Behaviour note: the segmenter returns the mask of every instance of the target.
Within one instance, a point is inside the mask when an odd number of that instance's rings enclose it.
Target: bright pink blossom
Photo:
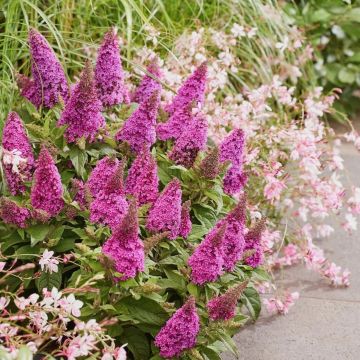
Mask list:
[[[93,71],[90,61],[87,61],[79,81],[72,91],[71,96],[64,109],[58,122],[58,126],[67,125],[64,136],[69,143],[74,142],[82,138],[88,139],[90,141],[94,141],[100,129],[104,127],[105,123],[104,117],[101,113],[101,103],[97,97],[96,88]]]
[[[55,164],[54,160],[45,146],[42,146],[36,165],[36,169],[34,175],[34,182],[31,191],[31,204],[36,209],[46,211],[49,215],[54,216],[58,214],[64,206],[63,191],[60,174]]]
[[[21,91],[21,95],[25,97],[37,107],[44,106],[48,108],[51,108],[59,102],[60,95],[65,102],[68,100],[69,94],[69,89],[64,71],[54,52],[45,38],[35,29],[30,29],[28,41],[29,42],[31,58],[33,79],[27,79],[24,75],[20,75],[18,79],[18,83]]]
[[[5,123],[3,131],[2,140],[3,154],[2,161],[4,168],[5,176],[10,192],[14,195],[25,190],[24,181],[30,180],[32,175],[32,171],[34,164],[34,159],[32,149],[23,124],[20,118],[16,112],[10,112]]]
[[[179,234],[181,222],[181,200],[182,194],[180,181],[176,178],[169,182],[150,209],[147,221],[147,229],[154,232],[159,232],[170,231],[169,239],[175,239]]]
[[[135,201],[130,204],[129,210],[119,226],[114,230],[112,235],[105,243],[102,248],[103,253],[111,259],[114,263],[115,270],[123,275],[119,279],[124,280],[135,277],[137,273],[144,270],[144,247],[139,235],[139,231],[136,202]]]
[[[111,28],[105,35],[102,43],[99,49],[95,70],[95,78],[98,97],[104,107],[108,107],[122,103],[129,103],[129,97],[128,92],[124,83],[124,73],[122,67],[119,49],[119,41],[117,35],[117,31],[115,28]]]
[[[196,338],[200,328],[200,322],[195,305],[195,300],[192,296],[182,307],[175,312],[162,328],[155,338],[155,344],[160,350],[160,357],[169,358],[178,357],[184,350],[192,348],[196,345]]]

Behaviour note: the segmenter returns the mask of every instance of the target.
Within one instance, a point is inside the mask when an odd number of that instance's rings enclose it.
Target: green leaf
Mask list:
[[[360,7],[356,7],[358,8],[353,8],[345,15],[347,20],[349,21],[360,22]]]
[[[249,287],[248,288],[244,290],[241,300],[245,305],[249,311],[252,318],[255,320],[257,319],[260,313],[261,309],[261,304],[260,297],[256,289]]]
[[[130,296],[120,300],[115,306],[119,313],[124,313],[130,316],[134,321],[138,321],[141,323],[146,323],[148,324],[162,326],[169,317],[166,311],[160,306],[158,302],[145,297],[140,298],[142,299],[136,300]]]
[[[310,16],[310,22],[324,22],[328,21],[331,17],[331,14],[327,12],[327,11],[323,9],[321,9],[314,11]]]
[[[219,354],[213,349],[209,347],[201,347],[200,351],[203,356],[205,356],[205,360],[221,360],[221,358]]]
[[[85,179],[86,172],[85,165],[87,160],[87,156],[86,152],[82,150],[75,146],[70,150],[70,159],[74,167],[76,172],[81,178]]]
[[[121,336],[122,342],[128,344],[127,347],[133,355],[135,360],[140,360],[149,359],[150,355],[150,347],[149,340],[144,332],[135,327],[129,327],[124,329],[124,333]]]
[[[19,349],[16,360],[32,360],[33,358],[32,352],[30,350],[27,346],[21,346]]]
[[[70,238],[64,238],[60,240],[59,241],[56,246],[51,249],[55,251],[56,252],[65,252],[74,249],[74,246],[75,240]]]
[[[343,83],[347,84],[351,84],[355,82],[356,78],[356,74],[353,70],[346,67],[345,67],[341,69],[338,75],[339,80]]]
[[[50,290],[54,287],[58,289],[60,288],[62,280],[62,272],[60,267],[59,266],[58,272],[54,273],[42,272],[41,276],[37,279],[36,280],[36,285],[40,294],[42,291],[42,289],[46,288]]]
[[[29,227],[27,230],[31,237],[31,246],[33,246],[37,244],[39,242],[44,240],[49,232],[50,228],[49,229],[49,225],[45,224],[39,224]]]

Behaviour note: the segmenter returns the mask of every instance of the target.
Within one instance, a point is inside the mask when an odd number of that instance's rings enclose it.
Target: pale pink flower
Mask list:
[[[80,310],[83,305],[83,302],[79,300],[76,300],[73,294],[70,294],[69,296],[62,298],[59,302],[60,306],[69,314],[71,314],[76,317],[77,317],[81,316],[81,312]]]
[[[275,177],[271,176],[267,177],[267,183],[264,189],[264,196],[269,200],[279,200],[281,192],[286,188],[284,181],[275,178]]]
[[[299,299],[299,293],[297,292],[291,292],[293,293],[286,292],[283,296],[279,297],[275,297],[263,300],[263,302],[267,309],[269,313],[276,313],[276,312],[280,314],[285,315],[288,313],[290,308],[294,305],[296,300]]]
[[[0,311],[2,311],[6,308],[10,301],[10,299],[6,297],[0,297]]]
[[[53,258],[54,252],[55,251],[49,251],[46,249],[45,249],[39,261],[39,264],[42,270],[44,270],[50,273],[57,272],[58,272],[58,267],[59,261],[55,258]]]
[[[345,216],[345,220],[346,220],[343,224],[342,222],[342,226],[346,231],[350,232],[358,230],[357,229],[357,219],[351,213],[347,213]]]
[[[0,262],[0,272],[2,272],[6,264],[6,262]]]

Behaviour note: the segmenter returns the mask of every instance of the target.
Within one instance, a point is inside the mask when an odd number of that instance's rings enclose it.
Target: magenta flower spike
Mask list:
[[[126,280],[130,278],[134,278],[138,272],[144,271],[144,247],[139,235],[139,231],[136,202],[134,200],[130,205],[126,215],[122,220],[119,226],[115,228],[112,235],[104,244],[101,251],[114,262],[114,267],[116,271],[122,274],[120,278],[115,280]]]
[[[161,92],[162,87],[160,82],[156,79],[161,79],[162,74],[160,68],[158,64],[158,59],[154,58],[148,66],[146,70],[148,74],[145,74],[142,80],[136,90],[133,96],[133,102],[141,103],[145,100],[155,91]]]
[[[224,321],[232,319],[235,316],[236,312],[237,303],[241,296],[249,281],[246,281],[229,289],[223,295],[216,297],[212,299],[208,302],[207,307],[210,319],[216,321]]]
[[[188,237],[192,229],[192,224],[190,216],[190,208],[191,204],[190,200],[188,200],[182,205],[181,214],[181,222],[180,226],[179,235],[185,239]]]
[[[28,224],[27,223],[31,216],[30,211],[26,208],[18,206],[15,202],[9,199],[5,198],[0,198],[0,217],[3,221],[3,222],[7,224],[11,224],[21,228],[26,228]]]
[[[191,123],[193,119],[191,103],[185,107],[180,109],[179,109],[173,113],[165,123],[159,123],[156,128],[157,136],[159,139],[164,141],[170,139],[177,139],[181,136],[184,131]]]
[[[103,186],[90,205],[90,221],[110,226],[110,228],[114,230],[120,224],[128,209],[128,204],[126,200],[123,186],[124,164],[121,162],[115,171]]]
[[[34,180],[31,192],[31,203],[34,208],[38,210],[42,210],[46,212],[51,216],[56,216],[62,209],[64,205],[63,197],[63,191],[60,174],[51,155],[46,147],[42,145],[36,164],[36,168],[34,174]]]
[[[177,310],[161,329],[155,338],[155,344],[160,350],[160,356],[168,359],[169,358],[178,357],[184,350],[193,348],[196,344],[196,338],[200,329],[200,321],[196,310],[194,297],[190,297],[188,301],[183,306]]]
[[[227,171],[223,180],[223,185],[225,194],[234,195],[238,193],[243,189],[247,182],[248,178],[248,176],[243,172],[242,165],[238,166],[236,166],[232,165]]]
[[[245,237],[245,247],[244,251],[253,253],[245,259],[245,263],[255,268],[262,264],[264,259],[263,251],[261,243],[261,239],[262,233],[265,228],[266,219],[262,218],[261,220],[257,222],[253,228],[249,230]]]
[[[246,198],[244,194],[237,205],[226,217],[222,219],[217,223],[212,231],[213,232],[217,231],[223,224],[227,225],[222,245],[222,255],[224,263],[223,268],[227,271],[232,271],[235,267],[236,263],[241,259],[244,252],[245,244],[244,231],[245,227],[246,215]]]
[[[195,250],[189,259],[188,263],[192,270],[191,277],[191,281],[198,285],[202,285],[208,282],[216,281],[221,274],[223,265],[224,264],[222,250],[222,246],[227,226],[225,222],[220,228],[210,232]]]
[[[204,104],[207,69],[206,61],[205,63],[204,61],[184,83],[179,90],[172,103],[166,107],[166,111],[170,114],[168,121],[165,123],[158,124],[157,129],[157,135],[160,140],[166,140],[172,138],[176,139],[181,135],[192,120],[192,107]]]
[[[102,43],[98,51],[98,55],[95,70],[95,78],[98,97],[104,107],[108,107],[123,103],[129,103],[129,96],[124,81],[125,76],[122,67],[119,46],[119,41],[117,35],[117,28],[111,28],[105,35]]]
[[[58,126],[67,125],[64,136],[68,143],[75,142],[81,138],[85,138],[91,142],[94,141],[96,136],[101,128],[105,127],[105,121],[103,116],[101,113],[101,102],[98,100],[92,67],[90,61],[87,61],[80,77],[80,81],[75,86],[58,122]]]
[[[207,73],[207,63],[203,62],[184,83],[179,89],[177,94],[173,100],[171,104],[166,107],[166,111],[170,114],[174,113],[180,109],[184,109],[185,108],[193,103],[203,105],[205,97],[205,92]]]
[[[32,65],[32,75],[33,79],[29,79],[22,75],[18,76],[18,84],[21,91],[21,95],[28,99],[31,102],[38,108],[41,106],[51,108],[59,102],[59,96],[66,102],[69,96],[69,88],[64,71],[53,50],[45,38],[35,29],[31,29],[29,33],[28,42],[29,42]]]
[[[137,199],[138,207],[148,203],[153,203],[157,199],[158,193],[158,187],[159,181],[157,171],[157,165],[156,161],[151,154],[146,147],[143,150],[136,158],[129,169],[125,184],[125,193],[133,196]]]
[[[169,239],[175,239],[179,234],[181,222],[181,200],[182,194],[180,181],[176,178],[169,182],[150,209],[146,225],[147,229],[153,232],[161,232],[170,231]]]
[[[88,187],[93,197],[96,198],[98,194],[104,187],[109,178],[114,174],[120,163],[118,159],[107,156],[97,162],[95,167],[92,171],[86,184]]]
[[[193,119],[185,129],[181,135],[177,139],[174,146],[169,155],[169,158],[174,161],[177,165],[181,165],[187,168],[191,168],[193,165],[198,154],[198,152],[205,149],[207,140],[207,130],[208,128],[206,119],[200,116],[193,118]]]
[[[24,126],[19,116],[16,112],[10,112],[4,125],[2,139],[3,154],[2,161],[6,180],[10,193],[14,195],[21,193],[25,191],[25,181],[31,180],[33,167],[34,167],[34,159],[31,145],[26,133]]]
[[[243,155],[245,143],[245,136],[244,132],[240,129],[234,129],[223,141],[220,146],[220,162],[230,161],[233,166],[238,166],[242,165],[243,159]]]
[[[144,146],[149,149],[156,140],[156,129],[155,131],[157,113],[160,101],[160,95],[158,91],[155,92],[139,105],[139,106],[125,122],[123,126],[115,136],[116,140],[121,141],[125,141],[130,145],[131,149],[137,153],[141,152],[143,150]]]

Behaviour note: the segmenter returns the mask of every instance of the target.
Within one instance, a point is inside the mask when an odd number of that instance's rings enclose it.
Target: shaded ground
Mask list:
[[[240,354],[239,360],[354,360],[360,359],[360,229],[351,236],[347,236],[339,227],[334,226],[336,230],[334,235],[329,239],[321,241],[320,245],[325,251],[327,256],[340,266],[349,268],[351,272],[351,286],[347,289],[331,289],[314,273],[301,266],[288,269],[279,274],[279,284],[294,291],[300,291],[300,298],[287,316],[272,316],[267,314],[265,310],[256,324],[245,327],[235,338]],[[344,144],[342,148],[342,153],[349,178],[354,185],[360,186],[360,155],[352,145]],[[224,354],[222,360],[231,360],[236,359],[232,355]]]

